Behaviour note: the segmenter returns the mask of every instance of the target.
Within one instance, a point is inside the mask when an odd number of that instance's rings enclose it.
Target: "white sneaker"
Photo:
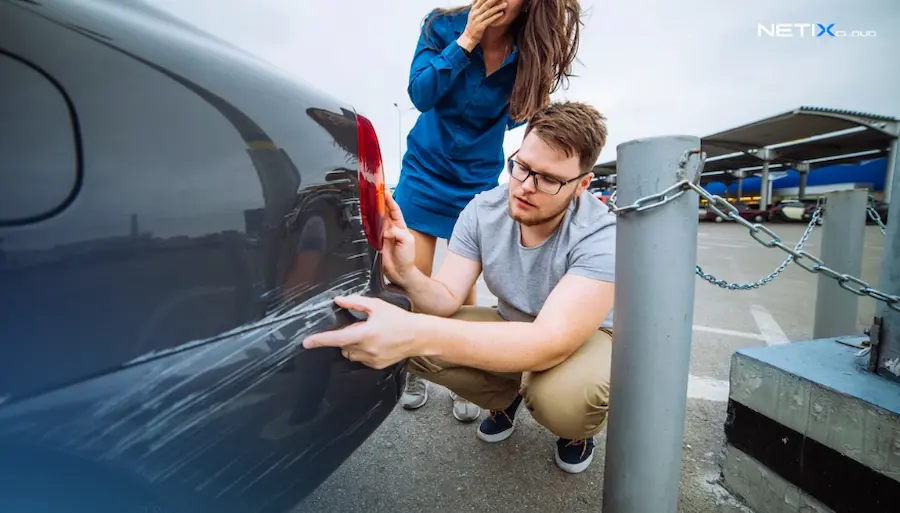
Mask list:
[[[400,401],[403,408],[409,410],[417,409],[424,405],[427,401],[428,397],[427,381],[412,373],[407,373],[406,385]]]
[[[461,422],[471,422],[478,419],[481,413],[482,409],[473,403],[465,399],[461,398],[454,392],[450,391],[450,396],[453,400],[453,414],[456,419]]]

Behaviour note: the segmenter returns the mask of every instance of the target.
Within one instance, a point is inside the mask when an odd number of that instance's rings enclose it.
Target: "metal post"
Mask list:
[[[809,165],[806,161],[797,165],[796,168],[799,174],[798,198],[802,200],[805,196],[806,192],[807,182],[809,169]]]
[[[861,272],[865,230],[866,209],[868,200],[868,191],[863,189],[832,192],[826,194],[825,213],[821,247],[819,258],[830,268],[836,271],[859,277]],[[814,338],[836,337],[857,334],[858,296],[840,287],[837,281],[830,277],[820,274],[818,280],[813,334]]]
[[[886,171],[885,184],[883,194],[883,201],[887,203],[891,203],[893,186],[895,185],[895,178],[898,174],[898,168],[900,168],[900,156],[898,156],[898,152],[900,152],[900,136],[894,138],[890,146],[886,164]]]
[[[760,186],[760,210],[764,210],[768,209],[769,203],[769,162],[767,159],[763,164]]]
[[[743,185],[743,174],[742,172],[737,181],[738,186],[737,189],[737,201],[741,201],[741,200],[743,193],[742,189]]]
[[[873,350],[875,362],[875,373],[894,381],[900,382],[900,326],[900,313],[891,309],[884,303],[879,301],[875,315],[882,318],[882,324],[879,333],[879,346]],[[890,213],[900,213],[900,194],[893,196],[890,202],[888,218],[884,239],[884,249],[879,288],[882,292],[893,295],[900,295],[900,221],[895,217],[891,217]],[[889,186],[900,188],[900,158],[888,159],[888,165],[893,165],[893,171],[889,174],[893,181],[884,185],[887,193]],[[891,145],[891,153],[896,155],[898,148],[897,140]]]
[[[689,191],[666,204],[640,212],[632,211],[619,215],[617,230],[616,286],[614,315],[615,337],[612,352],[610,411],[605,461],[603,512],[608,513],[677,513],[693,317],[698,229],[697,214],[699,196]],[[690,136],[669,136],[631,141],[617,146],[618,186],[617,205],[629,205],[642,197],[658,193],[682,179],[695,179],[700,158],[694,153],[683,167],[678,164],[685,152],[700,148],[700,138]]]

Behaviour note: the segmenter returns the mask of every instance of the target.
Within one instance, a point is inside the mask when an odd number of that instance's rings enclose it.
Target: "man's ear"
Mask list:
[[[578,195],[581,195],[584,191],[588,189],[594,177],[593,172],[583,176],[578,185],[577,192]]]

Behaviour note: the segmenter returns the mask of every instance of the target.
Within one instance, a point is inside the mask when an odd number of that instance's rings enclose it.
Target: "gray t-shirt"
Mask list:
[[[449,250],[463,257],[481,262],[485,282],[488,288],[499,300],[499,314],[506,320],[529,322],[535,319],[549,295],[565,274],[575,274],[603,281],[615,282],[615,264],[616,218],[603,202],[586,192],[581,196],[577,210],[572,202],[560,226],[548,239],[536,247],[526,248],[521,243],[519,223],[510,218],[508,207],[508,185],[502,184],[495,188],[479,194],[465,207],[456,223],[449,244]],[[601,327],[612,328],[613,314],[612,309]]]

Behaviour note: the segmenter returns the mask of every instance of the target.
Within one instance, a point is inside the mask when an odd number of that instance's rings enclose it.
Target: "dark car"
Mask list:
[[[769,220],[770,212],[765,210],[761,210],[757,208],[751,208],[745,203],[739,202],[734,204],[741,218],[756,223],[760,223]],[[713,210],[708,208],[699,210],[699,220],[722,222],[729,219],[720,215]],[[724,209],[723,212],[728,213]]]
[[[344,359],[337,349],[303,350],[305,336],[361,320],[333,303],[335,295],[358,293],[382,297],[408,310],[412,307],[401,290],[384,285],[379,256],[384,203],[380,148],[373,124],[346,104],[301,84],[263,62],[141,2],[127,0],[0,0],[0,513],[117,512],[286,512],[292,509],[356,450],[396,406],[405,376],[403,363],[378,371]]]
[[[783,200],[770,207],[770,220],[786,223],[797,222],[803,222],[808,223],[816,207],[817,199],[792,200]]]

